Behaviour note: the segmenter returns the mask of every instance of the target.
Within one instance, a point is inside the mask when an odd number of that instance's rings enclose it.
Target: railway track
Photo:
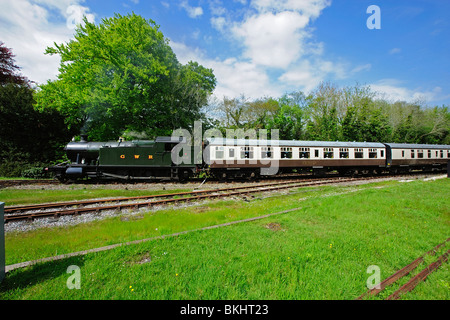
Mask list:
[[[158,179],[154,180],[150,179],[146,180],[131,179],[127,180],[119,179],[91,179],[71,181],[66,183],[63,183],[57,180],[45,179],[19,180],[15,179],[7,180],[0,180],[0,189],[2,188],[31,185],[75,185],[79,184],[84,185],[113,185],[136,184],[163,184],[180,183],[189,185],[190,184],[198,184],[207,181],[208,184],[230,183],[230,184],[246,182],[254,182],[256,183],[264,181],[281,181],[291,179],[298,179],[313,178],[312,174],[282,174],[274,176],[261,176],[255,179],[243,178],[238,178],[231,180],[221,180],[214,178],[192,178],[187,181],[181,182],[176,180],[166,179]],[[333,177],[338,176],[335,174],[331,174],[328,176]]]
[[[76,201],[43,204],[20,206],[13,206],[5,207],[4,223],[27,220],[31,221],[37,218],[53,217],[57,217],[69,215],[78,215],[86,213],[96,213],[108,210],[137,209],[143,207],[150,207],[160,205],[164,205],[182,202],[187,202],[208,199],[247,195],[253,193],[275,191],[297,187],[304,187],[363,180],[374,179],[374,177],[367,177],[363,178],[339,178],[315,179],[288,181],[236,187],[222,188],[210,190],[201,190],[186,192],[144,196],[115,198],[94,200]]]
[[[447,244],[450,240],[450,237],[446,241],[438,245],[403,268],[399,270],[381,282],[375,287],[361,295],[355,300],[362,300],[370,296],[375,296],[402,278],[414,271],[420,264],[424,262],[426,256],[434,256],[437,250]],[[430,264],[398,289],[388,296],[385,300],[397,300],[401,298],[401,296],[408,292],[413,290],[418,284],[426,279],[431,273],[448,260],[448,255],[450,254],[450,250],[449,250],[440,256],[439,256],[437,260]]]
[[[68,183],[63,183],[57,180],[45,179],[21,180],[13,180],[0,180],[0,189],[10,187],[33,185],[62,185],[71,184],[78,185],[76,184],[89,185],[112,185],[135,184],[140,184],[144,183],[148,184],[161,183],[165,184],[176,183],[180,183],[179,181],[167,179],[155,180],[123,180],[111,179],[99,180],[93,179],[72,181]],[[261,176],[254,180],[250,180],[247,178],[238,178],[231,180],[221,180],[213,178],[208,178],[206,183],[211,184],[230,183],[230,184],[246,182],[252,182],[257,183],[267,181],[282,181],[292,179],[313,179],[318,177],[308,173],[286,173],[273,176]],[[391,177],[405,174],[410,175],[433,174],[437,172],[414,171],[407,173],[391,174],[385,173],[374,175],[357,175],[352,177]],[[196,184],[204,182],[205,178],[191,178],[191,179],[181,183],[186,184]],[[321,178],[330,178],[340,176],[336,173],[328,173],[327,176]]]
[[[36,179],[32,180],[0,180],[0,189],[3,188],[20,186],[29,185],[44,185],[55,184],[59,184],[60,182],[56,180],[42,179]]]

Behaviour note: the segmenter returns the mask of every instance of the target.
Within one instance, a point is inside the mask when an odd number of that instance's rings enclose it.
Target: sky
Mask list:
[[[340,86],[368,85],[383,98],[392,101],[420,102],[430,106],[450,104],[450,0],[208,0],[0,0],[0,41],[12,49],[22,74],[39,84],[56,79],[58,72],[59,56],[44,55],[45,48],[72,40],[76,24],[81,23],[83,16],[97,24],[117,13],[124,15],[133,12],[155,22],[169,42],[179,61],[184,64],[191,60],[213,70],[218,82],[214,94],[218,99],[244,96],[251,99],[267,97],[280,98],[283,94],[295,91],[310,93],[322,82],[329,82]]]

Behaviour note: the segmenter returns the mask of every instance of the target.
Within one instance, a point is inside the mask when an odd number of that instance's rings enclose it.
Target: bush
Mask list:
[[[48,178],[48,174],[43,170],[43,167],[31,167],[33,168],[26,169],[22,171],[21,176],[22,177],[26,178],[39,179]]]
[[[2,161],[0,164],[0,176],[5,177],[20,177],[24,166],[27,165],[25,162],[19,161]]]
[[[0,162],[0,177],[8,177],[10,178],[15,177],[19,177],[36,179],[49,178],[49,174],[43,170],[45,164],[37,163],[33,163],[31,164],[23,161],[17,160],[12,161],[8,160]]]

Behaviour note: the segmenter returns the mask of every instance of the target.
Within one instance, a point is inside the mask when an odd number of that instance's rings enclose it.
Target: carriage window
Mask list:
[[[241,159],[252,159],[253,157],[253,147],[241,147]]]
[[[440,157],[443,158],[443,150],[440,150]]]
[[[447,153],[447,158],[450,158],[450,150],[448,150]]]
[[[324,158],[333,158],[334,156],[333,152],[333,148],[325,148],[323,149],[324,151]]]
[[[272,148],[270,147],[262,147],[261,154],[261,158],[271,158],[273,157]]]
[[[384,158],[384,150],[380,150],[380,154],[381,158]]]
[[[405,152],[406,151],[402,150],[402,157],[405,157]]]
[[[435,156],[437,159],[438,155],[438,151],[435,151]]]
[[[415,158],[415,151],[413,150],[411,150],[411,158]]]
[[[299,157],[300,159],[304,158],[309,159],[310,157],[310,148],[299,148]],[[319,151],[317,150],[316,150],[317,152]]]
[[[316,149],[315,152],[315,157],[318,158],[319,156],[319,150]]]
[[[361,148],[356,148],[355,151],[355,158],[359,159],[363,158],[363,149]]]
[[[377,158],[377,149],[369,149],[369,158]]]
[[[347,148],[340,148],[339,150],[340,154],[340,158],[349,158],[349,149]]]
[[[418,155],[417,153],[418,158],[423,158],[423,150],[418,150]]]
[[[234,158],[235,154],[235,149],[234,148],[230,148],[229,151],[229,156],[230,158]]]
[[[292,158],[292,148],[290,147],[282,147],[281,150],[281,158],[283,159],[287,158],[288,159]]]
[[[217,146],[215,152],[216,150],[216,155],[215,153],[216,159],[223,159],[224,155],[224,147],[222,146]]]
[[[428,150],[428,158],[431,158],[431,150]]]

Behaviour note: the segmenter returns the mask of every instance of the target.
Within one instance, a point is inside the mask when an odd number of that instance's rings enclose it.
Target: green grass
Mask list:
[[[0,201],[5,203],[5,206],[19,205],[34,204],[65,201],[115,197],[124,197],[141,196],[157,194],[174,193],[178,192],[189,191],[184,189],[172,190],[151,190],[129,189],[131,190],[101,188],[97,189],[79,186],[73,186],[69,189],[61,190],[45,190],[44,188],[38,189],[16,189],[10,188],[4,189],[0,189]]]
[[[110,244],[152,237],[300,207],[300,210],[259,220],[157,240],[54,262],[44,263],[10,272],[0,287],[0,299],[353,299],[366,291],[367,267],[374,264],[380,267],[382,280],[448,238],[450,234],[450,209],[449,179],[434,181],[416,181],[408,183],[386,182],[356,187],[327,187],[300,189],[288,195],[260,199],[256,198],[250,202],[215,201],[205,205],[183,209],[170,209],[144,214],[141,218],[124,221],[120,217],[61,229],[44,229],[26,233],[8,234],[6,240],[6,258],[8,264],[65,253],[98,247]],[[449,299],[449,267],[445,265],[414,291],[416,299]],[[69,276],[66,272],[69,265],[78,265],[81,271],[81,290],[69,290],[65,284]],[[277,228],[266,228],[270,223]]]

